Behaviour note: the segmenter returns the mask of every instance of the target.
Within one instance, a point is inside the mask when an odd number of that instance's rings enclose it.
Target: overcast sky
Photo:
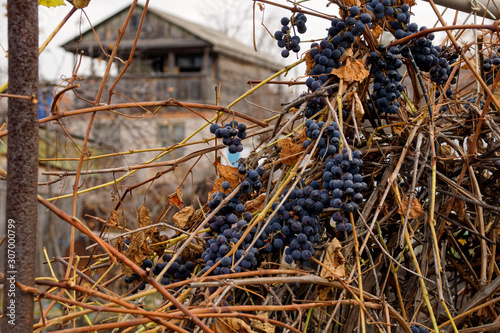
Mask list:
[[[237,36],[242,42],[250,43],[252,26],[251,13],[251,0],[183,0],[179,1],[163,0],[150,0],[150,6],[202,24],[217,26],[216,19],[213,15],[219,8],[222,13],[218,18],[225,22],[234,19],[238,22],[243,22],[239,26],[242,32]],[[57,80],[61,75],[70,76],[73,63],[73,55],[62,50],[59,45],[78,35],[79,32],[87,30],[89,26],[86,17],[79,10],[64,27],[40,57],[40,74],[43,79]],[[94,25],[120,10],[129,5],[132,1],[122,0],[92,0],[85,10],[88,17]],[[53,8],[39,7],[40,42],[41,44],[70,10],[70,4]],[[6,0],[0,0],[0,72],[1,84],[5,81],[7,62],[3,49],[7,49],[7,37]],[[419,1],[418,5],[413,7],[412,11],[415,15],[412,20],[420,25],[433,26],[435,22],[435,17],[427,2]],[[265,22],[271,33],[280,28],[279,19],[289,13],[283,9],[279,9],[266,4]],[[323,37],[328,24],[325,20],[309,17],[307,34],[302,39]],[[303,4],[327,14],[338,15],[338,8],[334,5],[326,7],[327,0],[312,0]],[[282,59],[278,56],[279,50],[276,46],[270,53],[276,55],[276,60],[281,61],[285,64],[293,62],[297,58]],[[263,28],[260,24],[263,12],[257,11],[257,28],[262,32]],[[451,22],[453,18],[453,11],[449,10],[446,17]],[[284,0],[276,0],[277,3],[286,4],[291,4]],[[238,13],[226,18],[227,13],[233,11]],[[231,11],[223,9],[229,7]],[[249,20],[243,20],[245,16]],[[304,45],[303,50],[308,46]]]

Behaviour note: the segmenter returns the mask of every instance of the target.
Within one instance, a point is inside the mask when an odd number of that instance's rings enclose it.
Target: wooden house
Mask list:
[[[269,56],[256,52],[253,48],[208,27],[188,21],[156,9],[148,8],[143,21],[132,62],[113,90],[115,94],[109,99],[108,90],[130,55],[144,9],[143,5],[137,5],[131,17],[118,49],[114,63],[116,67],[108,81],[100,103],[111,103],[161,101],[171,98],[184,102],[216,104],[216,90],[220,86],[219,105],[226,106],[251,88],[247,80],[262,80],[282,69],[283,65],[277,63]],[[167,147],[180,141],[207,122],[203,118],[182,107],[167,107],[147,114],[142,108],[120,109],[120,113],[140,117],[136,119],[125,118],[114,113],[102,112],[98,113],[91,132],[89,143],[94,154]],[[91,58],[94,65],[102,61],[106,62],[129,11],[126,7],[80,35],[62,45],[65,50],[74,54],[76,61],[80,54]],[[267,85],[232,108],[236,111],[252,115],[257,118],[268,118],[276,115],[268,110],[280,111],[282,96],[280,85]],[[185,186],[185,198],[211,187],[210,179],[214,178],[213,158],[200,160],[194,167],[193,177],[187,178],[194,184]],[[74,108],[90,107],[102,78],[97,73],[91,71],[91,75],[80,78],[80,88],[75,90],[79,97],[74,100]],[[148,153],[134,154],[114,158],[114,163],[105,164],[109,159],[93,162],[91,168],[105,168],[111,166],[137,165],[153,158],[159,154],[157,150]],[[156,181],[155,186],[165,185],[156,197],[161,199],[177,186],[188,170],[179,167],[174,175],[169,174]],[[151,178],[163,168],[142,169],[119,186],[136,184],[145,179]],[[206,147],[212,143],[182,147],[163,157],[159,161],[171,160]],[[84,136],[87,126],[88,115],[80,117],[81,122],[72,119],[66,123],[69,132]],[[124,173],[116,175],[95,175],[86,179],[86,186],[98,184],[119,177]],[[194,136],[190,141],[202,141],[213,136],[206,128]],[[199,111],[208,120],[215,115],[214,111]],[[193,165],[188,163],[185,167],[189,169]],[[221,119],[226,123],[232,119]],[[232,161],[240,156],[232,156]]]
[[[171,98],[186,102],[215,103],[215,88],[221,83],[220,105],[228,104],[250,88],[246,82],[250,79],[263,79],[282,69],[283,65],[276,62],[267,55],[256,52],[253,48],[210,28],[149,7],[144,19],[132,62],[126,73],[120,80],[115,92],[123,94],[135,101],[165,100]],[[118,32],[126,18],[129,8],[127,7],[94,26],[94,31],[90,30],[62,45],[66,51],[90,57],[96,61],[106,60],[109,53],[116,42]],[[125,61],[129,58],[140,22],[144,6],[137,5],[119,46],[117,57]],[[278,89],[267,88],[256,95],[256,99],[251,101],[257,104],[261,103],[269,108],[280,105],[280,93]],[[242,104],[239,111],[254,112],[254,107],[249,104]],[[124,66],[123,62],[115,60],[119,72]],[[93,91],[84,91],[90,98]],[[113,101],[121,100],[114,95]]]

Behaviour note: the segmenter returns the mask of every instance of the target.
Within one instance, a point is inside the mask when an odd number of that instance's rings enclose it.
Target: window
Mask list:
[[[180,142],[185,139],[185,126],[183,122],[177,121],[179,122],[168,122],[164,124],[160,125],[159,132],[159,142],[162,147],[168,147],[176,144]],[[173,159],[178,158],[184,155],[184,148],[178,148],[167,155],[167,159]]]
[[[202,69],[203,60],[203,56],[200,54],[189,54],[185,55],[176,55],[176,68],[177,66],[179,72],[200,72]]]
[[[153,72],[158,73],[164,72],[164,57],[155,57],[150,60],[151,62],[151,68]]]
[[[141,18],[141,14],[139,13],[134,13],[131,17],[130,21],[130,25],[131,27],[134,31],[134,33],[136,32],[139,26]]]

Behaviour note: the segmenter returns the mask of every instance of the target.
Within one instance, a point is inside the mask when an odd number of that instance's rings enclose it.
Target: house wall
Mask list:
[[[250,80],[263,80],[276,73],[266,68],[253,64],[235,59],[222,54],[217,55],[217,75],[216,79],[221,82],[221,98],[220,105],[228,105],[249,90],[251,87],[247,82]],[[280,105],[282,94],[282,90],[279,85],[266,85],[247,98],[247,100],[259,106],[271,109],[275,111],[280,111]],[[272,117],[272,113],[249,103],[246,101],[241,101],[233,108],[237,111],[248,114],[260,119]]]

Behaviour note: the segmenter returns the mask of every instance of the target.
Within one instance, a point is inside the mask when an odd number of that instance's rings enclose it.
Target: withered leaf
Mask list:
[[[424,212],[420,203],[418,199],[417,198],[413,198],[409,216],[409,219],[417,218],[418,217],[424,213]],[[409,199],[408,195],[398,208],[398,213],[405,216],[407,211]]]
[[[447,145],[442,145],[438,146],[438,154],[442,155],[443,156],[450,156],[452,152],[452,150],[451,146]]]
[[[229,317],[227,318],[221,318],[215,319],[213,323],[210,328],[216,333],[256,333],[249,325],[245,323],[242,319],[233,317]]]
[[[217,168],[219,172],[220,177],[223,178],[231,183],[231,181],[237,183],[239,178],[239,174],[237,169],[236,167],[228,166],[218,163]]]
[[[38,4],[41,5],[48,7],[54,7],[59,6],[66,5],[63,0],[38,0]]]
[[[82,9],[87,7],[90,1],[91,0],[74,0],[73,3],[74,7],[78,9]]]
[[[256,320],[254,319],[250,319],[250,326],[259,332],[268,333],[274,333],[275,331],[275,326],[265,321]],[[268,319],[268,313],[266,312],[258,314],[259,316],[260,317]]]
[[[338,62],[343,62],[347,59],[352,57],[354,54],[353,55],[353,50],[350,48],[346,50],[338,60]]]
[[[203,212],[203,209],[199,208],[200,209],[197,209],[191,217],[188,222],[187,229],[190,229],[195,223],[199,221],[205,216]]]
[[[375,25],[371,30],[372,30],[372,33],[375,39],[378,39],[383,32],[383,30],[379,25]]]
[[[109,226],[115,226],[119,225],[118,212],[115,210],[111,210],[111,211],[106,222],[106,225]]]
[[[302,145],[296,144],[293,143],[291,138],[287,138],[279,141],[281,148],[280,157],[283,164],[291,166],[295,165],[300,158],[301,157],[301,153],[304,149]]]
[[[316,291],[318,295],[318,299],[321,301],[328,301],[332,300],[335,296],[333,290],[335,288],[331,287],[318,285],[316,289]]]
[[[352,62],[348,58],[345,65],[338,68],[332,69],[331,73],[335,75],[341,79],[348,81],[356,81],[360,82],[365,79],[369,75],[369,71],[365,69],[363,61],[359,59],[353,62]]]
[[[415,5],[416,3],[416,1],[414,0],[402,0],[403,3],[407,4],[411,7]]]
[[[457,215],[459,221],[463,222],[465,220],[466,210],[466,206],[464,201],[459,200],[455,200],[453,204],[453,208],[452,209],[456,211]]]
[[[181,189],[179,188],[177,188],[176,192],[173,193],[168,196],[168,200],[170,204],[174,205],[180,209],[182,209],[184,205],[183,198],[183,193]]]
[[[245,210],[250,212],[251,213],[257,212],[262,210],[264,206],[264,203],[266,195],[265,194],[261,194],[256,198],[252,200],[245,202]]]
[[[341,252],[342,247],[340,243],[337,238],[334,238],[328,245],[323,263],[324,266],[321,271],[320,276],[327,279],[332,280],[339,278],[345,278],[347,274],[346,261],[344,257]]]
[[[130,239],[130,243],[127,249],[124,254],[128,258],[132,261],[139,266],[141,266],[144,259],[145,259],[153,254],[153,252],[148,243],[148,236],[153,234],[153,230],[151,229],[141,230],[132,234],[129,238]],[[142,205],[139,209],[137,213],[137,217],[138,223],[139,228],[146,227],[151,225],[151,220],[150,216],[149,211],[146,206]],[[126,275],[130,275],[133,272],[131,268],[125,265],[122,265],[122,270]]]
[[[354,96],[354,105],[355,115],[356,119],[360,122],[362,119],[365,113],[362,103],[357,93],[355,91]]]
[[[204,251],[203,246],[195,243],[190,242],[192,243],[188,243],[188,248],[198,253],[198,255],[202,254]]]
[[[125,256],[137,265],[141,267],[143,260],[152,255],[153,253],[148,244],[146,233],[142,230],[131,235],[130,240],[129,246],[125,252]],[[131,268],[123,264],[122,265],[122,272],[129,276],[134,272]]]
[[[168,240],[170,238],[166,235],[160,235],[160,231],[159,230],[155,230],[151,236],[150,239],[150,247],[160,258],[163,254],[165,249],[165,244],[161,244],[155,245],[155,244],[164,242]]]
[[[305,59],[306,69],[306,74],[309,74],[312,68],[312,67],[315,63],[314,59],[313,58],[310,54],[310,50],[305,54],[304,61]],[[322,49],[318,46],[314,48],[316,48],[319,50],[321,50]]]
[[[173,219],[175,226],[181,229],[184,229],[190,219],[193,215],[195,211],[194,207],[192,206],[188,206],[183,208],[173,216],[172,220]]]
[[[353,6],[358,5],[359,7],[359,3],[356,3],[359,1],[355,0],[344,0],[343,3],[344,1],[345,5],[349,6]]]
[[[231,192],[233,187],[234,188],[239,185],[239,180],[240,176],[238,172],[237,168],[230,166],[226,166],[221,164],[217,161],[216,166],[220,177],[215,180],[214,183],[213,190],[209,193],[209,197],[216,192],[223,192],[227,194]],[[229,181],[231,188],[227,190],[223,190],[222,185],[223,181]]]
[[[151,219],[149,211],[147,207],[143,205],[139,209],[137,216],[139,228],[146,227],[150,225],[151,225]]]

